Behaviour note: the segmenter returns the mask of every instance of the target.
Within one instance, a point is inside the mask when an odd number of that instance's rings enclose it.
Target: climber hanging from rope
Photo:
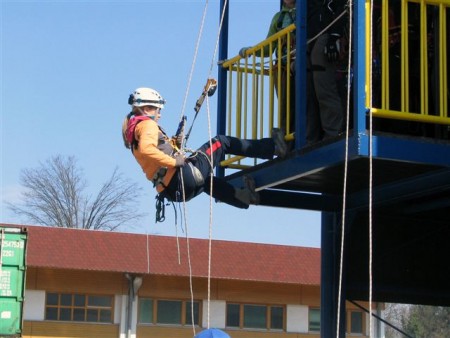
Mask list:
[[[224,180],[213,176],[213,192],[209,183],[214,168],[224,159],[226,154],[230,154],[263,159],[271,159],[275,156],[280,157],[286,157],[287,148],[283,133],[278,129],[273,129],[271,138],[265,138],[258,140],[252,140],[240,139],[229,136],[219,135],[207,142],[189,156],[176,149],[182,149],[182,144],[184,137],[182,133],[174,138],[169,137],[158,124],[165,101],[161,95],[155,90],[150,88],[138,88],[129,97],[128,101],[132,109],[123,122],[122,133],[125,147],[130,149],[149,180],[153,182],[160,199],[166,199],[173,202],[188,201],[202,192],[212,195],[215,199],[239,208],[248,208],[250,204],[259,204],[259,195],[255,190],[255,183],[251,177],[244,176],[244,188],[236,188]]]

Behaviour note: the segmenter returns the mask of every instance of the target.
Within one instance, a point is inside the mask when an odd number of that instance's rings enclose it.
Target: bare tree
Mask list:
[[[402,338],[406,337],[402,332],[404,329],[404,324],[408,317],[411,305],[403,304],[387,303],[384,312],[385,318],[390,324],[395,327],[386,326],[385,334],[386,338]]]
[[[137,184],[123,178],[116,167],[109,179],[104,183],[94,199],[84,194],[87,184],[82,174],[82,170],[78,167],[74,157],[63,157],[58,155],[41,164],[36,168],[22,170],[20,180],[25,190],[22,194],[22,204],[16,204],[8,203],[8,207],[17,215],[22,216],[34,223],[49,226],[113,231],[120,227],[139,220],[144,214],[136,212],[134,207],[142,189]]]
[[[386,304],[385,316],[386,320],[401,330],[395,330],[391,327],[386,327],[386,338],[401,338],[405,337],[428,338],[439,338],[450,337],[450,307],[400,304]]]

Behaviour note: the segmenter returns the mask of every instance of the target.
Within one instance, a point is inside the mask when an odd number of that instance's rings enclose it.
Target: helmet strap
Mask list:
[[[148,117],[153,120],[154,120],[156,115],[160,109],[160,108],[155,107],[156,111],[156,114],[152,115],[147,114],[144,110],[143,107],[138,107],[138,110],[140,114]]]

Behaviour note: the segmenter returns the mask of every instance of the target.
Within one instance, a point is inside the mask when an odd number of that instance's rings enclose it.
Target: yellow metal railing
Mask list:
[[[366,99],[365,106],[371,108],[374,117],[430,123],[442,125],[450,125],[449,99],[449,68],[448,53],[450,0],[389,0],[375,1],[365,0],[366,25],[365,46],[366,83],[365,87]],[[257,139],[269,136],[273,126],[287,131],[287,140],[294,139],[292,120],[293,122],[295,96],[290,90],[294,77],[289,75],[295,60],[295,25],[291,25],[247,50],[245,57],[237,56],[223,62],[221,66],[227,70],[227,134],[238,137]],[[223,161],[222,165],[235,168],[242,168],[256,164],[257,160],[233,157]],[[362,51],[355,50],[354,55],[361,55]],[[366,112],[355,112],[362,115]],[[373,10],[370,5],[375,3]]]
[[[293,139],[293,131],[294,127],[291,122],[294,112],[294,98],[289,90],[294,80],[290,70],[293,65],[295,54],[294,43],[295,25],[292,24],[258,44],[248,49],[244,58],[238,55],[222,63],[222,67],[228,69],[227,108],[227,134],[241,138],[247,138],[256,139],[270,136],[272,128],[277,127],[287,131],[287,139]],[[243,157],[233,157],[222,162],[222,165],[237,168],[247,167],[250,160],[246,159],[247,165]],[[253,166],[258,160],[252,159]]]
[[[447,26],[450,4],[450,0],[386,0],[380,1],[379,7],[370,12],[370,1],[366,0],[366,69],[367,107],[373,106],[372,111],[375,117],[448,125],[450,124],[448,70],[448,33]],[[438,60],[437,64],[430,56],[434,53],[438,53],[432,57]],[[382,65],[380,68],[372,67],[372,74],[370,66]],[[372,37],[372,50],[369,48]]]

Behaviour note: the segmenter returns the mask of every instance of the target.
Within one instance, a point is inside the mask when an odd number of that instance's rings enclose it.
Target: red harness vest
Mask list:
[[[151,119],[147,116],[135,116],[129,120],[127,127],[125,136],[127,141],[131,146],[132,144],[132,151],[137,144],[137,140],[136,140],[134,135],[135,129],[138,123],[145,120]]]

